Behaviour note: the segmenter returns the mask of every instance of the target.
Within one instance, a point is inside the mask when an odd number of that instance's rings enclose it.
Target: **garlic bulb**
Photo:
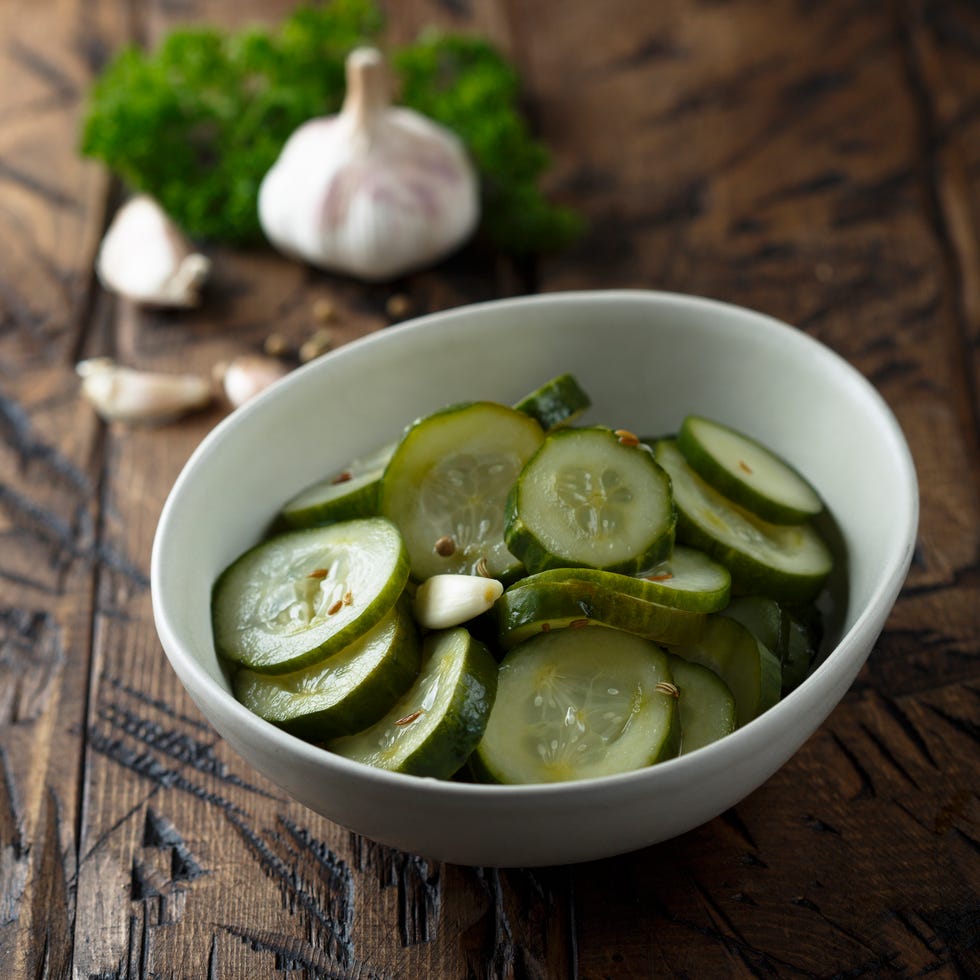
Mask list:
[[[156,201],[144,194],[130,199],[115,215],[102,241],[96,263],[97,275],[105,288],[142,304],[173,307],[186,307],[198,305],[201,287],[210,272],[210,260],[203,255],[195,253],[185,237]]]
[[[377,49],[363,48],[351,52],[346,63],[347,94],[340,114],[308,121],[289,138],[280,156],[261,184],[258,202],[260,222],[269,240],[280,250],[325,269],[350,274],[372,282],[386,280],[435,261],[461,244],[475,229],[479,216],[478,180],[461,142],[449,130],[412,110],[390,105],[385,63]]]
[[[194,375],[142,371],[118,365],[109,358],[100,357],[82,361],[75,368],[82,381],[82,395],[93,405],[100,417],[107,421],[150,422],[169,420],[205,406],[213,400],[210,380]]]

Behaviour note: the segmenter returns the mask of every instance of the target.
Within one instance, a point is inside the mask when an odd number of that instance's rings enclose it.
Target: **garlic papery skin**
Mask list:
[[[444,127],[410,109],[390,106],[387,72],[381,53],[372,48],[359,48],[347,56],[347,94],[340,114],[309,120],[290,136],[279,158],[262,181],[258,198],[259,220],[270,242],[283,252],[321,268],[370,281],[389,280],[432,263],[461,245],[475,230],[479,217],[479,187],[477,175],[460,140]]]
[[[149,196],[141,195],[131,199],[116,213],[102,241],[96,263],[96,272],[104,288],[141,304],[166,307],[190,307],[199,304],[201,289],[210,272],[211,263],[207,257],[194,251],[189,242],[157,202]]]
[[[230,363],[219,365],[216,371],[226,398],[232,407],[237,408],[253,398],[266,388],[286,375],[290,369],[278,359],[251,354],[235,357]]]
[[[441,574],[430,577],[420,584],[414,598],[414,611],[417,622],[425,628],[442,629],[462,624],[488,611],[503,592],[503,584],[497,580],[480,576],[461,574]]]
[[[170,420],[206,406],[212,401],[212,387],[209,380],[196,375],[140,371],[119,365],[109,358],[93,358],[76,364],[76,371],[80,378],[82,394],[93,406],[100,417],[107,421],[136,422],[160,422]]]

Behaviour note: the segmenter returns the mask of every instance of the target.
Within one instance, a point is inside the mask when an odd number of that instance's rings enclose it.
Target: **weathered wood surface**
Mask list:
[[[272,20],[291,6],[286,2],[9,0],[0,8],[0,878],[0,975],[14,977],[317,977],[980,976],[980,573],[980,439],[980,10],[972,1],[618,0],[590,3],[418,0],[388,5],[392,35],[405,38],[432,21],[493,36],[520,64],[533,122],[555,152],[551,189],[589,215],[589,232],[578,246],[520,271],[478,249],[389,289],[371,289],[299,268],[269,253],[214,252],[216,284],[202,310],[182,315],[141,313],[105,295],[92,280],[93,251],[121,190],[75,152],[83,91],[109,53],[131,37],[150,44],[175,22]],[[355,838],[282,797],[235,756],[201,720],[165,662],[152,625],[147,580],[151,535],[169,485],[220,409],[178,425],[143,430],[101,425],[79,402],[72,366],[84,354],[113,353],[140,367],[207,369],[229,353],[256,347],[273,327],[298,343],[314,329],[313,303],[326,297],[339,309],[338,341],[384,327],[394,290],[418,313],[504,293],[623,285],[672,289],[737,301],[789,320],[839,351],[876,383],[899,417],[914,451],[922,488],[921,534],[909,582],[868,665],[843,703],[783,771],[727,814],[680,839],[607,862],[530,872],[438,867]]]

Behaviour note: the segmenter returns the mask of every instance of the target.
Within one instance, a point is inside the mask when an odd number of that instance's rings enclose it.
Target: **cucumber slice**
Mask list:
[[[562,425],[567,425],[579,418],[591,405],[591,400],[573,375],[567,373],[554,378],[519,401],[514,407],[537,420],[546,433]]]
[[[504,543],[504,501],[524,464],[542,443],[544,436],[539,424],[524,413],[492,402],[476,402],[446,409],[412,424],[394,453],[383,476],[380,499],[381,513],[395,522],[404,536],[414,578],[422,580],[441,573],[485,574],[506,582],[518,577],[523,568]]]
[[[717,740],[734,731],[736,723],[735,701],[731,691],[725,683],[712,669],[671,654],[669,662],[674,684],[679,691],[678,706],[680,722],[680,755],[686,754]]]
[[[289,674],[267,675],[242,668],[234,677],[234,692],[239,701],[259,716],[301,737],[321,742],[359,731],[377,721],[409,687],[417,675],[420,662],[420,638],[408,606],[403,601],[396,604],[383,620],[361,637],[322,663]]]
[[[809,616],[799,618],[773,600],[762,596],[741,596],[735,598],[722,613],[740,622],[750,630],[756,638],[771,650],[780,660],[782,672],[782,689],[784,696],[805,680],[816,657],[819,640],[819,612],[814,609]]]
[[[666,654],[651,642],[614,630],[596,629],[584,631],[567,630],[537,637],[511,650],[500,666],[498,693],[486,731],[473,759],[473,770],[488,781],[525,784],[575,780],[632,771],[676,754],[678,732],[676,699],[658,686],[672,681]]]
[[[677,436],[677,445],[691,467],[705,482],[734,502],[767,521],[780,524],[800,523],[822,512],[823,504],[814,488],[788,463],[759,442],[736,430],[701,416],[691,415],[684,419]]]
[[[714,614],[707,617],[700,639],[693,643],[676,646],[671,651],[687,660],[713,670],[727,685],[735,700],[737,726],[743,726],[779,701],[781,684],[779,660],[740,623],[722,615]]]
[[[621,442],[616,433],[606,428],[561,429],[548,435],[542,445],[524,467],[507,501],[505,541],[530,573],[561,567],[589,567],[631,574],[649,568],[670,555],[673,544],[675,517],[668,476],[645,449]]]
[[[830,550],[810,524],[779,525],[766,522],[734,504],[703,481],[690,467],[674,441],[665,439],[655,443],[655,456],[670,476],[678,515],[677,537],[679,541],[703,551],[730,570],[733,589],[743,593],[767,595],[782,601],[810,601],[820,592],[834,564]]]
[[[226,659],[263,673],[286,673],[309,666],[331,656],[368,631],[390,611],[403,590],[408,576],[408,561],[399,531],[391,522],[381,518],[366,518],[326,526],[288,532],[264,541],[241,556],[219,576],[212,595],[212,617],[216,650]]]
[[[278,516],[278,526],[284,529],[309,527],[330,522],[379,515],[380,480],[397,444],[391,443],[368,455],[354,460],[343,470],[300,491],[283,506]]]
[[[674,608],[603,587],[592,581],[576,580],[538,582],[527,578],[510,587],[494,604],[493,613],[496,621],[498,642],[506,650],[540,633],[570,628],[577,630],[599,625],[621,630],[658,643],[671,644],[694,642],[700,635],[706,619],[705,614]]]
[[[465,629],[460,627],[429,634],[423,642],[421,671],[412,686],[378,722],[360,733],[333,741],[327,746],[334,752],[364,764],[399,772],[447,779],[462,767],[483,735],[497,690],[497,665],[485,646],[473,639]]]
[[[518,586],[551,584],[573,581],[590,582],[599,587],[662,605],[693,612],[714,612],[725,608],[729,602],[731,577],[727,569],[696,550],[676,545],[672,557],[648,572],[633,575],[588,568],[563,568],[551,569],[525,577],[518,582]]]

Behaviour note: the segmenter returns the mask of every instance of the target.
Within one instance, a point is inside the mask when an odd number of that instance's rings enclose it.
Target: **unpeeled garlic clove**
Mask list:
[[[119,365],[109,358],[95,358],[79,362],[75,370],[82,380],[81,389],[83,395],[93,406],[100,417],[107,421],[142,422],[157,422],[173,419],[209,404],[212,399],[212,388],[208,380],[196,375],[140,371]]]
[[[373,281],[390,279],[435,261],[459,246],[475,229],[480,212],[477,174],[458,138],[446,128],[410,109],[390,105],[386,66],[380,52],[370,47],[354,50],[347,59],[347,94],[340,114],[308,121],[290,137],[277,161],[262,181],[258,202],[260,222],[269,240],[280,250],[319,267]]]
[[[415,617],[421,626],[431,629],[443,629],[462,624],[489,610],[504,591],[502,583],[494,579],[466,574],[441,574],[430,577],[419,585],[414,598]]]
[[[219,366],[216,372],[228,402],[234,407],[239,407],[288,373],[289,369],[283,362],[275,358],[249,354],[236,357],[230,362]]]
[[[102,241],[96,263],[97,276],[105,288],[142,304],[171,307],[190,307],[198,304],[202,287],[210,271],[211,263],[207,257],[194,251],[189,242],[157,202],[149,196],[141,195],[131,199],[116,213]]]

